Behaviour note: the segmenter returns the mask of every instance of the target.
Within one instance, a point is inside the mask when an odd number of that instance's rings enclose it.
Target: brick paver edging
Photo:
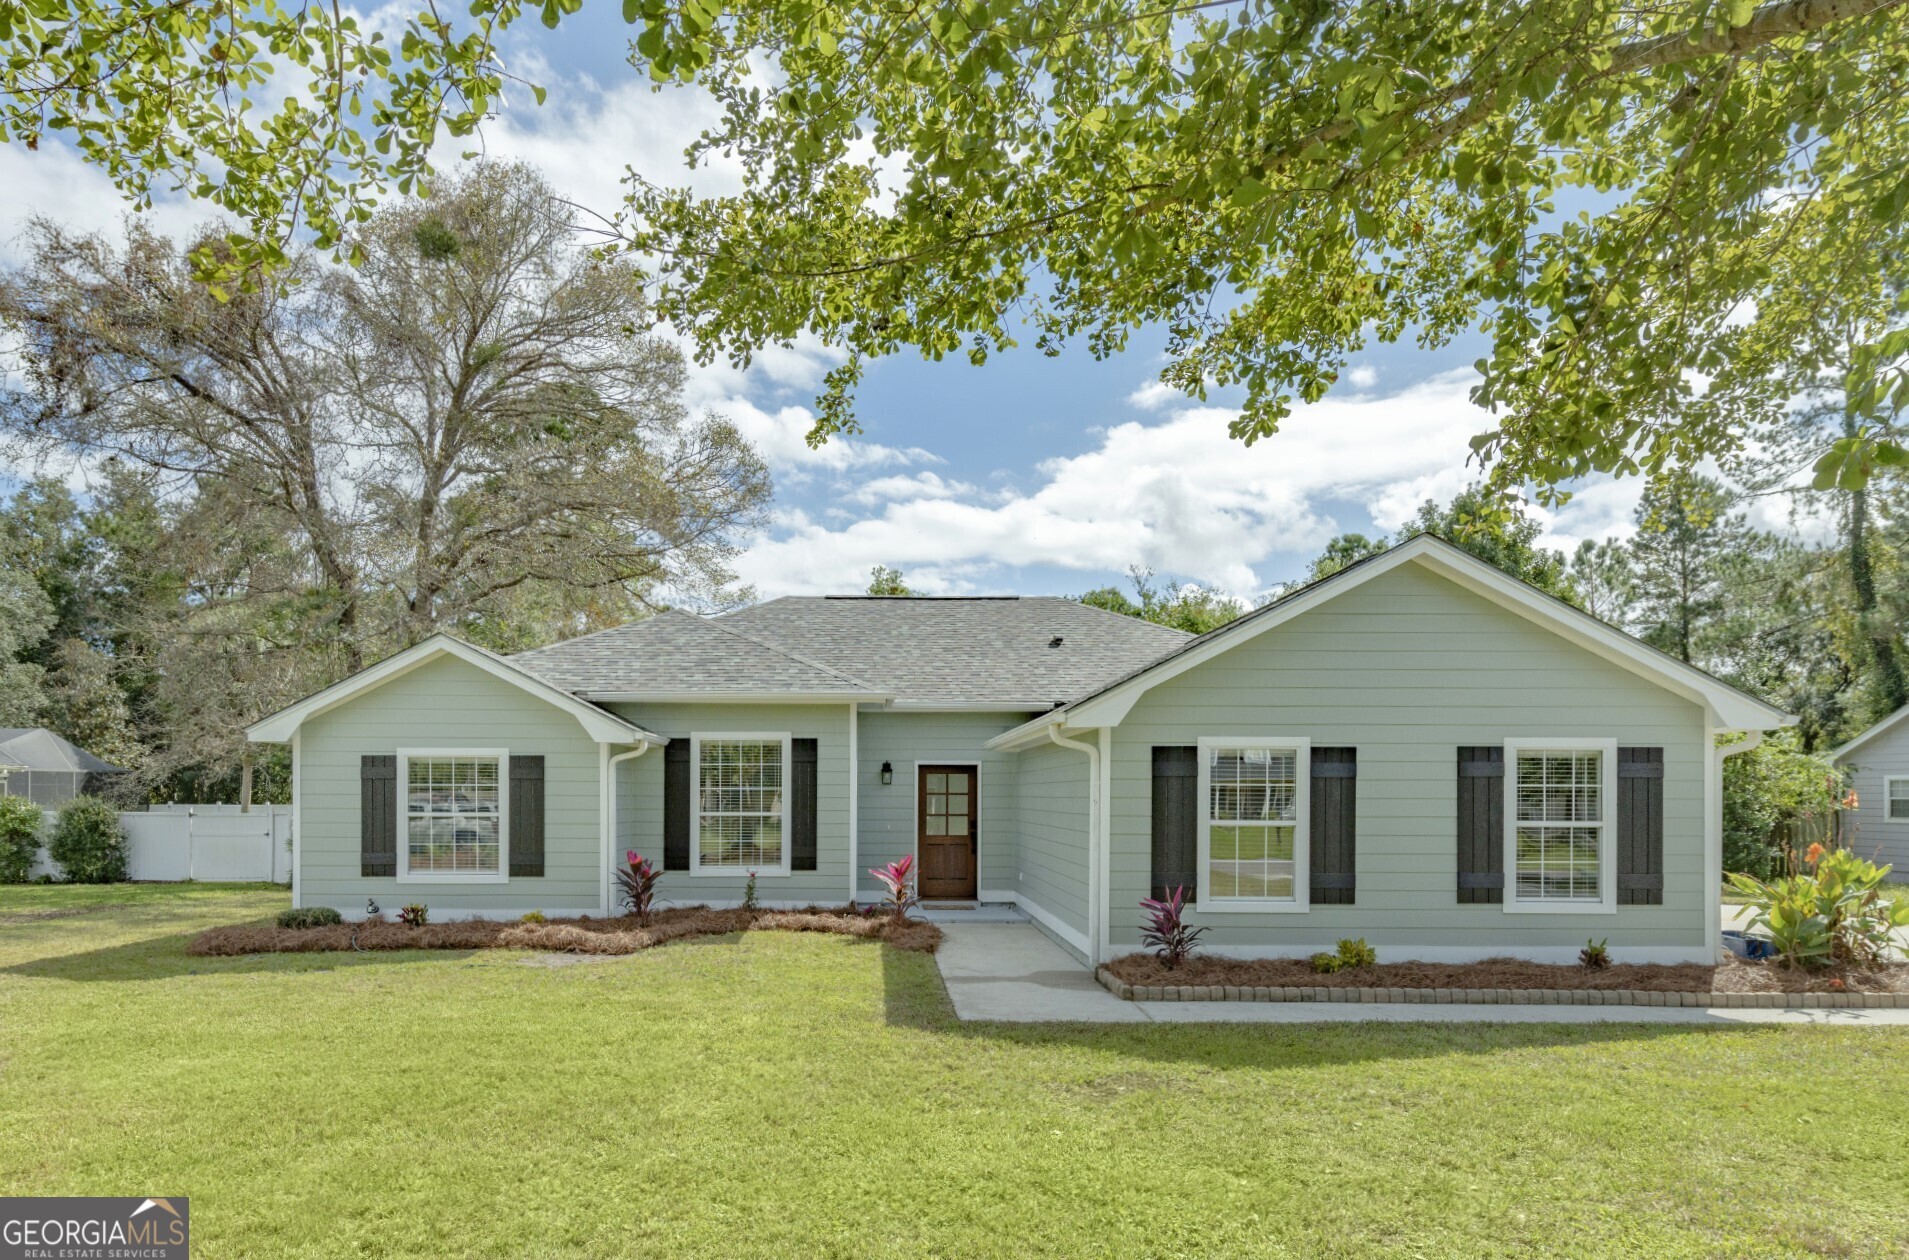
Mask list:
[[[1120,980],[1104,967],[1096,972],[1099,982],[1119,998],[1130,1001],[1217,1001],[1541,1005],[1727,1008],[1864,1008],[1909,1009],[1909,993],[1818,992],[1778,993],[1684,992],[1613,989],[1504,989],[1295,987],[1267,986],[1132,985]]]

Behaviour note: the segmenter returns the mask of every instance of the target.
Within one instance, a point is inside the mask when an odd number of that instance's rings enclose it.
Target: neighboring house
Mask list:
[[[123,773],[122,769],[107,763],[43,727],[33,728],[0,728],[0,794],[24,797],[47,810],[56,810],[76,796],[102,789],[102,777]]]
[[[1893,865],[1891,881],[1909,881],[1909,706],[1904,706],[1833,752],[1830,758],[1849,773],[1851,786],[1857,794],[1858,807],[1839,816],[1840,840],[1848,849],[1878,862]]]
[[[437,916],[613,911],[610,874],[628,848],[663,861],[662,896],[680,903],[735,903],[752,868],[765,904],[836,904],[877,895],[866,868],[916,853],[927,898],[1011,902],[1078,956],[1097,960],[1139,948],[1140,899],[1178,883],[1193,889],[1212,952],[1295,956],[1362,935],[1387,958],[1573,960],[1586,939],[1607,939],[1620,960],[1710,960],[1720,940],[1722,732],[1758,732],[1791,722],[1785,714],[1427,535],[1385,552],[1198,638],[1057,598],[785,598],[713,619],[673,613],[506,658],[439,635],[254,725],[250,738],[293,745],[296,905],[328,904],[347,914],[423,900]]]

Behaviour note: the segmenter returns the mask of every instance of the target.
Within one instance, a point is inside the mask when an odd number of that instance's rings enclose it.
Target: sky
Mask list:
[[[1301,575],[1325,541],[1339,532],[1392,533],[1427,499],[1446,500],[1481,474],[1467,463],[1468,439],[1491,423],[1468,399],[1481,342],[1463,341],[1432,352],[1408,345],[1375,346],[1354,360],[1326,400],[1299,408],[1279,434],[1247,448],[1226,434],[1238,397],[1216,393],[1200,404],[1158,384],[1165,333],[1145,329],[1124,353],[1102,362],[1077,349],[1052,360],[1029,348],[993,356],[985,366],[897,357],[871,365],[856,398],[863,433],[811,451],[804,442],[822,375],[835,361],[817,344],[771,349],[743,371],[721,363],[692,370],[688,403],[729,417],[760,450],[776,483],[770,523],[747,541],[735,570],[761,596],[859,592],[876,564],[900,569],[920,594],[1071,594],[1127,580],[1131,566],[1149,568],[1166,581],[1209,583],[1248,600]],[[505,46],[515,72],[550,89],[546,106],[513,99],[477,141],[486,155],[534,162],[571,201],[611,214],[626,166],[654,180],[718,191],[735,186],[735,172],[720,165],[689,173],[681,150],[715,113],[694,89],[653,90],[623,60],[629,34],[611,5],[587,6],[553,33],[527,20]],[[41,213],[77,226],[111,229],[126,210],[108,181],[62,144],[46,143],[36,152],[0,143],[0,263],[14,260],[23,219]],[[1585,538],[1628,537],[1640,482],[1583,482],[1571,503],[1553,513],[1534,508],[1548,544],[1570,550]],[[169,199],[150,212],[162,229],[182,233],[205,214],[200,207]]]

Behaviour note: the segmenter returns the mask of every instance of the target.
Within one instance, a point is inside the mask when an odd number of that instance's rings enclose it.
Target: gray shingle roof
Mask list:
[[[788,597],[708,619],[675,612],[513,656],[513,662],[566,689],[586,695],[840,693],[860,691],[914,703],[1014,704],[1038,710],[1071,699],[1176,650],[1191,637],[1180,631],[1053,597],[938,598]]]
[[[863,681],[725,627],[720,621],[671,610],[654,617],[510,656],[511,662],[561,688],[587,696],[708,693],[712,695],[877,691]]]

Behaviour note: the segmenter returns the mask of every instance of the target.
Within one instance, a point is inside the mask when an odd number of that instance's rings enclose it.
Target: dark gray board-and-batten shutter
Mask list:
[[[361,877],[395,877],[398,802],[395,755],[366,755],[361,758]]]
[[[1356,750],[1349,748],[1317,748],[1312,751],[1310,774],[1309,880],[1311,904],[1354,904],[1356,895]],[[1185,887],[1188,901],[1194,901],[1197,884],[1197,845],[1201,811],[1198,796],[1199,751],[1195,746],[1157,746],[1152,749],[1152,831],[1151,896],[1162,899],[1175,887]]]
[[[817,796],[818,739],[810,738],[796,738],[791,740],[792,774],[790,784],[791,845],[791,869],[797,871],[815,871],[817,867]]]
[[[1351,905],[1356,903],[1356,807],[1357,757],[1355,748],[1313,748],[1311,755],[1309,850],[1309,899],[1311,904]]]
[[[1152,748],[1152,827],[1150,896],[1160,900],[1175,888],[1185,888],[1188,902],[1195,900],[1197,887],[1198,771],[1197,747],[1159,746]]]
[[[663,871],[688,871],[690,867],[690,820],[692,807],[690,777],[690,742],[687,736],[671,739],[664,749],[664,772]]]
[[[1502,747],[1460,747],[1457,751],[1457,902],[1461,904],[1502,904],[1504,895],[1504,802],[1505,780],[1504,751]]]
[[[508,758],[509,794],[509,875],[513,877],[542,877],[545,873],[545,816],[544,757],[540,755],[513,755]]]
[[[1664,750],[1660,748],[1627,747],[1618,749],[1616,818],[1617,868],[1617,903],[1621,905],[1662,905],[1664,893]]]

